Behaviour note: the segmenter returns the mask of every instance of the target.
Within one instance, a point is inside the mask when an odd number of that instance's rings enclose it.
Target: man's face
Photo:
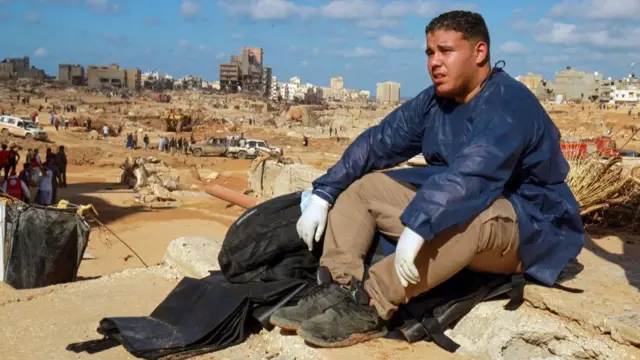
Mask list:
[[[461,33],[447,30],[437,30],[427,34],[427,42],[426,53],[428,57],[428,69],[437,94],[444,97],[455,97],[468,90],[468,84],[477,70],[477,61],[478,55],[476,49],[476,42],[465,39]]]

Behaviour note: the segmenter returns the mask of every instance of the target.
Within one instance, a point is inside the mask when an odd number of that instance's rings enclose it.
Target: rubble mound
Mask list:
[[[156,158],[151,156],[146,158],[140,157],[133,158],[129,155],[121,167],[123,171],[120,182],[125,185],[134,190],[136,202],[145,203],[175,201],[175,197],[172,192],[180,189],[180,178],[176,171]]]

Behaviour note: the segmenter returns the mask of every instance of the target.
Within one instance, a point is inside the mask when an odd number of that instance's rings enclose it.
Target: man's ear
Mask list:
[[[482,66],[486,64],[489,60],[489,47],[486,42],[482,41],[478,41],[475,46],[475,61],[478,66]]]

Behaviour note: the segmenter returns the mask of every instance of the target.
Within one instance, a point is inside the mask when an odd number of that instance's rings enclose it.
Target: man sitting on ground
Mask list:
[[[569,167],[560,149],[558,130],[533,93],[498,67],[490,67],[490,37],[484,20],[478,13],[454,11],[435,17],[426,28],[428,67],[433,85],[393,111],[379,124],[365,131],[351,144],[337,163],[313,183],[313,196],[298,222],[298,233],[310,248],[325,235],[318,280],[323,284],[292,307],[281,308],[271,318],[272,323],[284,329],[294,330],[311,344],[328,347],[344,346],[386,335],[385,323],[402,304],[442,283],[464,268],[482,272],[505,274],[523,273],[546,285],[552,286],[563,268],[581,251],[584,243],[584,230],[577,202],[565,181]],[[365,270],[364,259],[372,244],[377,231],[398,243],[395,252]],[[423,168],[403,169],[382,173],[372,171],[390,168],[421,153],[430,165]]]

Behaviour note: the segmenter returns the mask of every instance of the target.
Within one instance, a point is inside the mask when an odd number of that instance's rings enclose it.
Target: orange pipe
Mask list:
[[[247,209],[255,206],[260,202],[253,198],[238,192],[222,186],[213,184],[214,185],[207,185],[204,187],[204,191],[209,194],[220,199]]]

